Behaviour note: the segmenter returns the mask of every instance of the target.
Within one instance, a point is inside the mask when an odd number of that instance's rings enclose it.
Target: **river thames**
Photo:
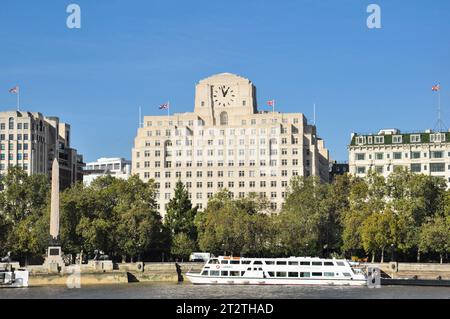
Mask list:
[[[86,286],[76,289],[70,289],[64,286],[33,287],[20,289],[0,289],[0,299],[450,299],[450,287],[414,287],[384,286],[378,289],[370,289],[366,287],[322,287],[300,286],[196,286],[189,284],[155,283],[135,283],[130,284],[91,286]]]

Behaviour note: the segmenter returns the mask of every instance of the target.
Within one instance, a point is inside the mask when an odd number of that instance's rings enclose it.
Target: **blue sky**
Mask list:
[[[21,85],[22,108],[57,116],[72,125],[72,144],[90,161],[103,156],[122,156],[129,159],[138,124],[138,107],[142,106],[144,115],[161,115],[156,106],[170,99],[173,112],[187,112],[193,110],[195,84],[200,80],[215,73],[230,72],[249,78],[257,87],[259,105],[264,108],[266,100],[277,99],[277,110],[284,112],[302,112],[312,121],[313,103],[317,103],[317,122],[319,135],[324,138],[333,158],[347,161],[347,146],[352,132],[371,132],[394,127],[407,131],[434,128],[437,119],[436,94],[432,94],[431,87],[438,80],[442,86],[443,121],[450,126],[450,0],[370,1],[352,0],[340,1],[294,0],[290,1],[236,0],[219,1],[203,0],[179,1],[125,0],[74,0],[82,9],[82,30],[71,30],[66,27],[66,7],[72,2],[61,0],[29,1],[1,1],[0,10],[0,110],[15,109],[15,98],[7,90],[16,85]],[[382,30],[369,30],[366,25],[366,8],[371,3],[380,4],[382,11]]]

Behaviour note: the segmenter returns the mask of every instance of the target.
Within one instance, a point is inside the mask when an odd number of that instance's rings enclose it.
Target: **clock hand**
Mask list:
[[[227,95],[230,89],[229,87],[225,93],[224,97]]]

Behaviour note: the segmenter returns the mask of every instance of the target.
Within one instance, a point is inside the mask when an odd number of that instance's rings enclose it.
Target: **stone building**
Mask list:
[[[382,130],[377,134],[352,134],[351,142],[349,146],[349,165],[350,173],[359,176],[364,176],[371,170],[375,171],[386,177],[398,168],[403,167],[415,173],[420,173],[443,178],[450,184],[450,132],[435,132],[431,130],[413,133],[403,133],[397,129]]]
[[[63,123],[56,117],[46,117],[37,112],[13,111],[0,112],[0,174],[6,174],[9,166],[17,166],[23,168],[29,175],[37,173],[42,173],[51,176],[52,162],[57,155],[60,166],[60,183],[61,189],[67,188],[77,181],[82,180],[82,170],[84,165],[82,156],[78,154],[76,149],[71,148],[70,133],[71,128],[69,124]]]
[[[86,186],[90,185],[93,181],[99,177],[110,175],[110,176],[122,179],[128,179],[131,175],[131,161],[127,160],[123,158],[101,158],[96,161],[87,163],[84,172],[83,181]]]
[[[158,201],[161,214],[165,215],[165,206],[173,195],[173,191],[177,180],[181,180],[188,188],[192,202],[201,209],[206,207],[209,198],[222,189],[228,189],[234,197],[243,197],[253,192],[270,199],[272,211],[279,211],[282,206],[290,179],[295,175],[306,176],[315,175],[325,182],[329,181],[329,155],[323,140],[319,138],[315,126],[309,124],[303,113],[283,113],[257,110],[256,89],[250,80],[227,73],[212,76],[201,81],[196,86],[194,112],[144,117],[143,127],[139,128],[132,151],[132,174],[137,174],[145,181],[154,179],[159,190]]]

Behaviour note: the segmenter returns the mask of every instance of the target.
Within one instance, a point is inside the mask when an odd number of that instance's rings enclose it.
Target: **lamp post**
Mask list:
[[[391,244],[391,260],[393,263],[394,259],[394,244]]]

